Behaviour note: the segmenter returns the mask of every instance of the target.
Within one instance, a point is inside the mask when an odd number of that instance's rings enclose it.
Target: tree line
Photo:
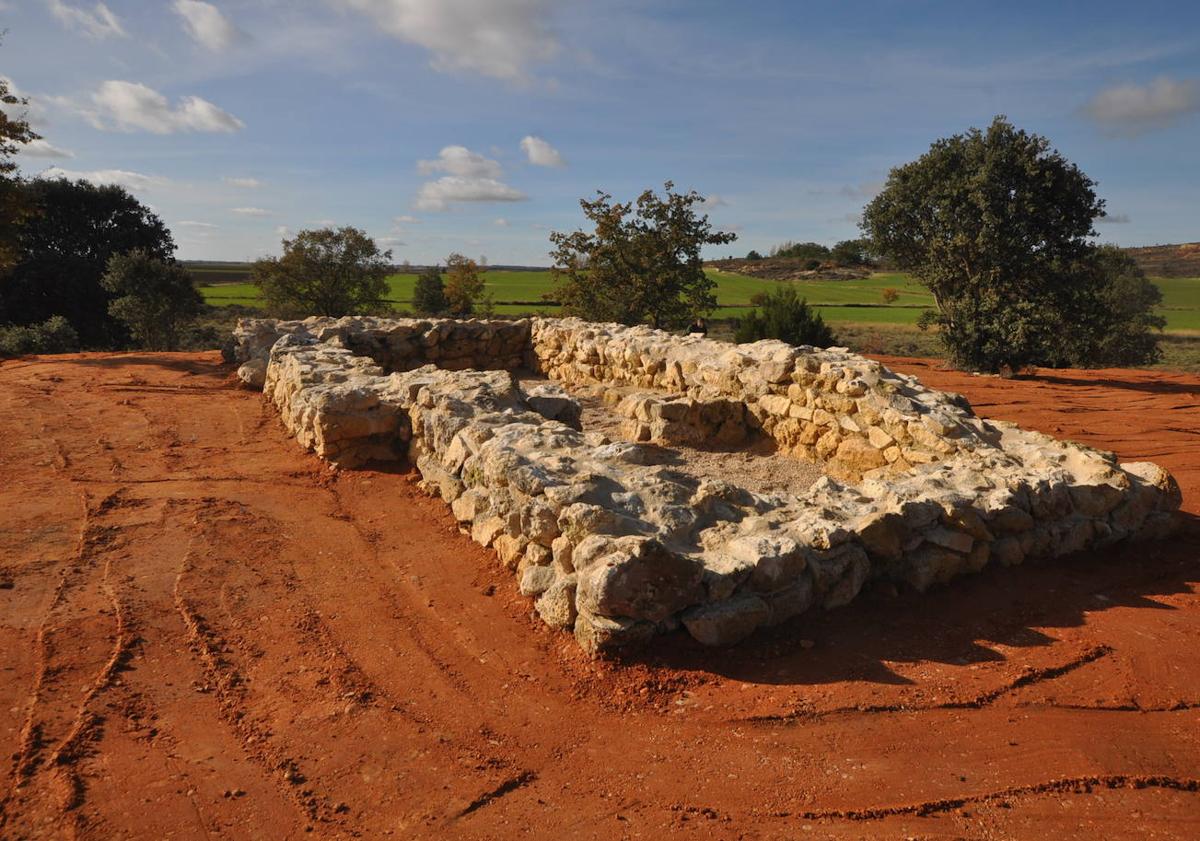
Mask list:
[[[1157,336],[1166,322],[1153,312],[1162,295],[1123,251],[1094,243],[1096,221],[1105,215],[1093,181],[1040,137],[997,117],[990,126],[936,141],[921,158],[892,170],[883,189],[863,210],[862,237],[827,248],[817,243],[785,243],[771,251],[776,256],[862,266],[882,257],[915,276],[933,295],[935,307],[922,316],[921,327],[934,327],[951,361],[966,369],[1007,373],[1026,368],[1148,363],[1158,358]],[[87,347],[173,349],[204,305],[187,272],[175,259],[175,244],[162,219],[120,187],[57,179],[23,180],[12,157],[20,146],[37,138],[25,120],[9,113],[24,104],[0,77],[0,294],[0,353],[55,352]],[[694,191],[677,192],[668,180],[661,195],[650,189],[624,203],[603,192],[580,202],[587,227],[551,234],[554,288],[547,297],[559,301],[565,313],[593,320],[678,328],[716,310],[716,282],[703,270],[702,248],[732,243],[737,235],[715,229],[701,210],[705,197]],[[358,228],[307,230],[282,241],[282,255],[256,261],[251,274],[271,311],[282,316],[340,315],[390,310],[385,301],[392,256]],[[495,307],[483,281],[486,268],[458,253],[419,274],[412,307],[419,315],[491,315]],[[738,326],[738,341],[778,338],[796,344],[830,345],[836,338],[790,282],[781,281]]]

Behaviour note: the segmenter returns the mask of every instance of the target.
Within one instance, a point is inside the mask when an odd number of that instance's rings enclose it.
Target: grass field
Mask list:
[[[842,281],[805,281],[801,283],[807,300],[817,307],[827,321],[837,324],[913,325],[924,308],[932,306],[932,298],[924,288],[904,274],[879,273],[865,279]],[[509,315],[538,312],[551,313],[558,308],[542,299],[552,288],[551,273],[530,271],[493,271],[486,274],[486,288],[496,302],[496,313]],[[1162,289],[1164,298],[1160,312],[1168,319],[1167,332],[1200,333],[1200,278],[1159,278],[1154,281]],[[718,283],[717,295],[719,308],[713,315],[714,319],[738,317],[751,310],[751,297],[776,286],[777,281],[712,270],[710,274]],[[216,267],[203,273],[198,285],[207,303],[216,306],[236,305],[254,307],[260,306],[257,288],[248,282],[221,282],[237,275],[230,269]],[[402,310],[409,306],[416,278],[415,274],[395,274],[388,278],[389,289],[386,300]],[[883,303],[882,293],[885,288],[894,288],[900,295],[892,305]]]

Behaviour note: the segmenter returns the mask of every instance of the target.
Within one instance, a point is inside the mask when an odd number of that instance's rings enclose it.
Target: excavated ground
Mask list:
[[[701,448],[679,444],[666,445],[644,444],[648,459],[646,463],[667,465],[703,479],[717,479],[729,482],[760,494],[800,494],[824,474],[820,465],[779,452],[775,442],[763,436],[739,446],[723,448]],[[612,402],[604,399],[605,392],[622,396],[640,391],[634,387],[560,385],[581,405],[581,429],[586,432],[598,432],[613,440],[635,440],[628,435]],[[518,381],[526,388],[551,381],[530,375],[522,375]]]
[[[476,838],[1197,838],[1200,824],[1200,379],[1141,371],[1056,372],[1018,383],[936,371],[920,360],[884,360],[970,397],[979,413],[1116,450],[1125,460],[1154,459],[1179,478],[1189,522],[1171,544],[1089,555],[1046,566],[991,570],[923,595],[875,590],[838,612],[812,612],[729,651],[703,650],[679,634],[643,661],[620,665],[588,661],[571,639],[533,620],[509,573],[458,530],[444,504],[417,492],[411,473],[329,470],[288,438],[257,394],[235,388],[216,354],[61,356],[0,363],[0,711],[0,837],[160,838],[439,837]]]

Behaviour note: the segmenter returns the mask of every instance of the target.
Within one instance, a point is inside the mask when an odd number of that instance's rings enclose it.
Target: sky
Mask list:
[[[17,154],[23,173],[120,183],[153,208],[173,230],[181,259],[245,260],[279,253],[281,240],[302,229],[332,225],[359,226],[392,252],[394,262],[431,263],[455,251],[496,264],[549,265],[549,232],[584,226],[579,200],[602,190],[623,201],[666,182],[702,193],[711,222],[740,239],[705,256],[741,255],[789,240],[831,243],[856,236],[861,207],[879,190],[890,169],[920,156],[935,139],[989,123],[997,113],[1041,135],[1096,180],[1110,216],[1098,226],[1101,240],[1129,246],[1200,239],[1200,2],[985,2],[741,0],[269,0],[0,0],[0,74],[29,101],[28,116],[43,139]]]

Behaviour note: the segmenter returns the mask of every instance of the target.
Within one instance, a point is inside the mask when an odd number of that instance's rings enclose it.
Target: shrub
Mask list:
[[[736,332],[736,339],[740,344],[765,339],[778,339],[792,345],[808,345],[827,347],[836,344],[835,336],[819,314],[810,308],[792,285],[781,285],[760,298],[759,309],[755,309],[739,322]]]
[[[73,352],[79,349],[79,336],[65,317],[55,315],[40,324],[24,326],[0,326],[0,356],[13,356],[31,354],[47,354]]]
[[[747,254],[745,259],[752,261],[758,261],[763,259],[763,256],[758,251],[754,250],[750,250]]]
[[[422,270],[415,283],[413,297],[413,310],[420,315],[435,315],[445,312],[449,305],[445,291],[445,287],[440,270],[437,266],[431,266]]]
[[[180,332],[198,316],[203,306],[203,299],[191,280],[189,272],[179,264],[158,259],[139,249],[124,255],[115,255],[109,259],[107,270],[101,280],[102,287],[115,296],[108,306],[109,314],[124,324],[142,347],[154,350],[176,350],[179,346]]]
[[[884,302],[888,304],[894,303],[898,299],[900,295],[899,291],[888,286],[881,291],[881,297]]]

